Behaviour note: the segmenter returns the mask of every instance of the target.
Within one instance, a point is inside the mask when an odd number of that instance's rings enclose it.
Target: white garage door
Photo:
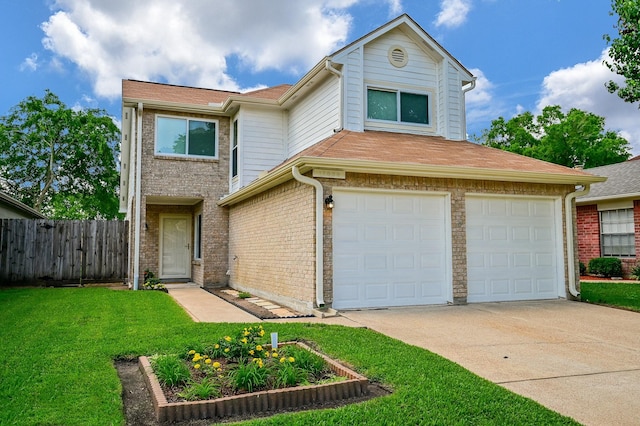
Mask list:
[[[466,203],[468,283],[468,302],[508,301],[521,300],[550,299],[565,296],[564,283],[560,212],[554,199],[467,196]]]
[[[424,304],[441,304],[452,300],[450,271],[451,259],[449,199],[447,195],[409,192],[379,192],[345,191],[333,192],[335,206],[333,212],[333,307],[338,309],[417,305]]]

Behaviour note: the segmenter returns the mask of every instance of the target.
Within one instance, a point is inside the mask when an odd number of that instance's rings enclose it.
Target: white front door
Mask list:
[[[184,215],[164,215],[160,217],[160,269],[159,276],[166,279],[175,278],[190,278],[191,269],[190,246],[190,216]]]
[[[452,300],[451,274],[451,257],[449,200],[448,195],[413,191],[382,191],[346,190],[334,190],[333,229],[333,307],[338,309],[437,304],[443,304]]]
[[[564,265],[562,248],[561,209],[559,200],[546,198],[468,195],[466,199],[468,302],[484,302],[564,298]]]

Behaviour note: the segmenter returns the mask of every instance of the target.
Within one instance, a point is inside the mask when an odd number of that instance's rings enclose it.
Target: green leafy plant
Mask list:
[[[632,277],[637,280],[640,280],[640,263],[637,263],[632,269],[631,267],[630,273],[631,277]]]
[[[252,362],[245,364],[239,364],[238,367],[230,372],[230,377],[234,385],[238,389],[245,390],[252,393],[255,390],[263,388],[266,386],[269,370],[265,367],[261,358],[255,358]]]
[[[245,299],[253,297],[252,296],[249,292],[245,292],[243,291],[238,293],[238,297],[241,299]]]
[[[589,271],[591,274],[606,277],[622,277],[622,264],[620,259],[611,257],[602,257],[600,258],[594,258],[589,261]]]
[[[281,348],[281,353],[285,356],[295,358],[297,366],[306,371],[314,378],[319,379],[327,370],[325,361],[319,356],[300,347],[291,345]]]
[[[587,267],[586,266],[583,262],[579,262],[579,267],[580,275],[586,275],[587,271]]]
[[[160,383],[169,386],[174,386],[186,383],[190,378],[191,374],[188,366],[183,359],[180,358],[176,355],[156,355],[150,358],[150,363]]]
[[[188,401],[203,400],[220,397],[221,395],[219,386],[212,379],[205,379],[200,382],[193,381],[181,392],[177,393],[178,396]]]
[[[274,369],[273,380],[273,385],[277,388],[283,388],[297,385],[303,383],[308,383],[309,372],[297,365],[294,357],[285,357],[280,358],[278,362],[280,364]]]
[[[144,281],[143,288],[150,290],[166,290],[165,286],[161,282],[160,278],[155,277],[154,273],[147,268],[144,273]]]

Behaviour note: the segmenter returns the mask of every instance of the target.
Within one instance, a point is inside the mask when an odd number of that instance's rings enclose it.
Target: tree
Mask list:
[[[626,102],[632,103],[640,100],[640,0],[612,0],[612,8],[611,15],[618,14],[617,29],[620,37],[612,39],[610,35],[604,35],[605,42],[610,45],[609,54],[611,61],[605,61],[606,67],[625,78],[625,86],[621,86],[613,81],[606,82],[606,87],[611,93],[615,93]]]
[[[19,200],[49,217],[59,219],[79,219],[100,218],[109,219],[118,217],[118,200],[117,191],[119,180],[116,164],[119,151],[119,130],[111,119],[102,110],[92,109],[76,111],[67,107],[55,94],[47,90],[43,98],[28,97],[10,110],[9,114],[0,118],[0,174],[3,178],[0,187]]]
[[[490,128],[484,131],[479,141],[484,145],[520,154],[569,167],[582,166],[588,168],[616,163],[628,159],[630,155],[628,142],[614,132],[605,130],[605,121],[603,117],[577,109],[571,109],[567,114],[563,113],[560,106],[546,106],[537,118],[529,111],[507,120],[501,117],[492,121]]]

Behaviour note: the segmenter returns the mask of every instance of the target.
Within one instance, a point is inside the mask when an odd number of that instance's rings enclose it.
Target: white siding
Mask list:
[[[462,84],[459,70],[450,63],[448,63],[447,70],[447,76],[446,80],[447,88],[447,111],[448,133],[447,138],[455,140],[466,139],[466,129],[464,129],[465,123],[464,119],[463,96],[461,88]]]
[[[285,119],[281,111],[242,107],[239,124],[240,129],[239,152],[240,174],[240,186],[245,186],[257,178],[260,173],[273,168],[285,160],[285,144],[284,140],[285,128]]]
[[[343,71],[343,75],[345,80],[345,115],[346,119],[344,125],[345,129],[360,132],[364,130],[364,110],[363,106],[364,92],[363,63],[362,46],[348,54],[346,64]]]
[[[323,139],[331,136],[340,125],[340,100],[339,79],[332,76],[318,84],[310,95],[304,98],[290,110],[288,120],[288,157],[292,156]]]

